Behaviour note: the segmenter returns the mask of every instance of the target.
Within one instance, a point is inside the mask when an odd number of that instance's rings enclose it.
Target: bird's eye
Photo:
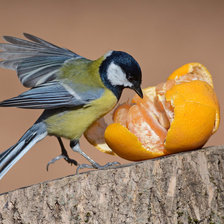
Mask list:
[[[134,78],[131,74],[130,76],[129,74],[128,79],[130,82],[134,81]]]

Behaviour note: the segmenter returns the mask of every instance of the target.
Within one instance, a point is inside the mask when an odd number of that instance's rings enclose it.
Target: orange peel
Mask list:
[[[143,99],[136,95],[133,98],[131,104],[125,104],[118,106],[113,115],[114,122],[108,126],[104,123],[103,125],[96,125],[98,121],[93,125],[91,132],[87,131],[85,135],[88,141],[100,150],[111,154],[114,153],[127,160],[136,161],[148,159],[182,151],[193,150],[201,147],[206,143],[210,136],[216,132],[219,126],[220,118],[219,106],[217,98],[213,88],[212,76],[204,66],[199,63],[189,63],[176,70],[169,76],[167,81],[154,87],[149,87],[143,90],[144,95]],[[100,144],[95,140],[100,138]]]
[[[121,157],[132,161],[146,160],[146,159],[158,157],[164,155],[164,152],[160,151],[153,152],[146,149],[134,134],[130,132],[127,128],[118,123],[114,123],[112,124],[111,124],[107,127],[105,132],[105,136],[107,143],[114,152]]]
[[[189,77],[196,75],[198,80],[201,80],[206,82],[211,86],[213,87],[213,83],[212,76],[205,66],[199,63],[195,62],[193,63],[189,63],[182,66],[174,71],[168,78],[168,80],[177,80],[182,81],[181,78],[181,76],[185,76],[187,74],[186,78]],[[192,81],[191,79],[188,81]]]
[[[168,131],[165,144],[166,151],[169,153],[172,153],[200,148],[204,145],[212,134],[218,129],[219,123],[219,107],[217,103],[217,99],[212,87],[205,82],[195,80],[191,82],[177,85],[171,89],[166,93],[166,100],[173,102],[174,108],[174,118]]]
[[[90,143],[94,146],[100,151],[108,154],[115,155],[115,154],[112,150],[106,143],[104,137],[104,133],[106,129],[107,125],[104,119],[105,118],[101,118],[94,122],[87,130],[84,134],[85,137],[88,141]]]

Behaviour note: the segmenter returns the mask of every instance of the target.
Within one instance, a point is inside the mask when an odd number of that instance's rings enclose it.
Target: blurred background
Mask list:
[[[141,66],[143,73],[143,88],[165,81],[171,72],[182,65],[191,62],[199,62],[205,65],[213,76],[215,88],[221,105],[221,116],[223,112],[223,87],[224,77],[223,73],[224,63],[224,1],[212,0],[185,1],[173,0],[168,1],[142,0],[115,0],[111,1],[97,0],[93,1],[59,0],[41,0],[37,1],[31,0],[10,1],[6,0],[0,0],[0,36],[9,35],[21,37],[23,32],[31,33],[57,45],[67,48],[89,59],[97,59],[110,49],[126,51],[134,56]],[[60,153],[60,147],[55,137],[47,137],[32,148],[7,174],[0,182],[0,193],[44,181],[74,174],[75,168],[62,160],[51,166],[47,173],[45,164]],[[0,108],[0,152],[8,148],[15,143],[29,127],[33,124],[41,113],[41,111],[10,108]],[[0,100],[15,96],[26,90],[19,82],[15,71],[0,69]],[[103,164],[110,161],[119,161],[123,163],[131,163],[117,157],[111,156],[100,152],[88,144],[84,138],[81,142],[82,148],[99,163]],[[224,126],[221,120],[221,125],[218,131],[208,142],[205,146],[223,144],[223,134]],[[87,162],[78,155],[70,150],[68,141],[64,141],[71,157],[77,159],[80,163]],[[120,102],[129,99],[134,93],[129,90],[125,90]]]

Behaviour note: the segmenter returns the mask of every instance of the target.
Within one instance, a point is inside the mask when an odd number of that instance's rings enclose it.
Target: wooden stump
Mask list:
[[[98,171],[93,171],[77,175],[70,176],[20,189],[0,195],[0,223],[49,223],[66,223],[117,224],[124,223],[137,224],[156,223],[169,224],[194,223],[219,224],[224,223],[224,146],[216,146],[189,152],[182,153],[137,163],[133,163],[116,168]]]

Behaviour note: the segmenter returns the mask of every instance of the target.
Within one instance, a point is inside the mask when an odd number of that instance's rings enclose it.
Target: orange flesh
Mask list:
[[[117,108],[114,114],[113,118],[116,123],[119,123],[128,128],[129,131],[133,133],[147,150],[152,151],[164,151],[165,148],[164,143],[166,139],[167,133],[174,118],[174,108],[171,102],[166,100],[166,92],[174,86],[185,82],[189,82],[195,80],[207,81],[204,75],[200,73],[200,67],[195,66],[192,71],[184,75],[178,77],[174,79],[169,80],[156,86],[154,96],[152,97],[152,92],[150,92],[150,99],[145,93],[143,99],[136,95],[132,101],[135,105],[131,106],[126,104],[121,106]]]
[[[165,127],[169,126],[169,122],[166,115],[162,109],[160,103],[159,104],[156,102],[156,98],[155,97],[152,101],[145,93],[143,99],[141,98],[137,95],[133,98],[132,102],[138,105],[143,109],[144,109],[149,116],[151,116],[152,113],[162,125],[164,127]]]
[[[124,126],[126,126],[127,115],[129,110],[131,106],[132,105],[130,105],[126,103],[123,104],[119,106],[119,110],[115,110],[113,114],[113,119],[115,123],[119,123]]]
[[[166,135],[166,130],[160,126],[157,120],[153,115],[153,114],[146,113],[146,111],[137,105],[133,105],[130,109],[128,113],[127,122],[127,127],[129,131],[136,135],[139,140],[146,149],[151,148],[149,149],[155,151],[159,150],[163,150],[164,148],[163,143],[165,139]]]
[[[124,104],[118,107],[114,112],[113,119],[115,123],[119,123],[128,128],[128,130],[134,134],[142,144],[145,148],[151,151],[164,151],[164,144],[167,134],[169,128],[173,118],[173,108],[170,103],[165,100],[165,92],[174,86],[175,82],[173,79],[164,83],[159,84],[156,88],[156,92],[159,96],[155,95],[151,100],[145,93],[143,99],[136,95],[131,102],[136,104],[132,106],[127,104]]]

